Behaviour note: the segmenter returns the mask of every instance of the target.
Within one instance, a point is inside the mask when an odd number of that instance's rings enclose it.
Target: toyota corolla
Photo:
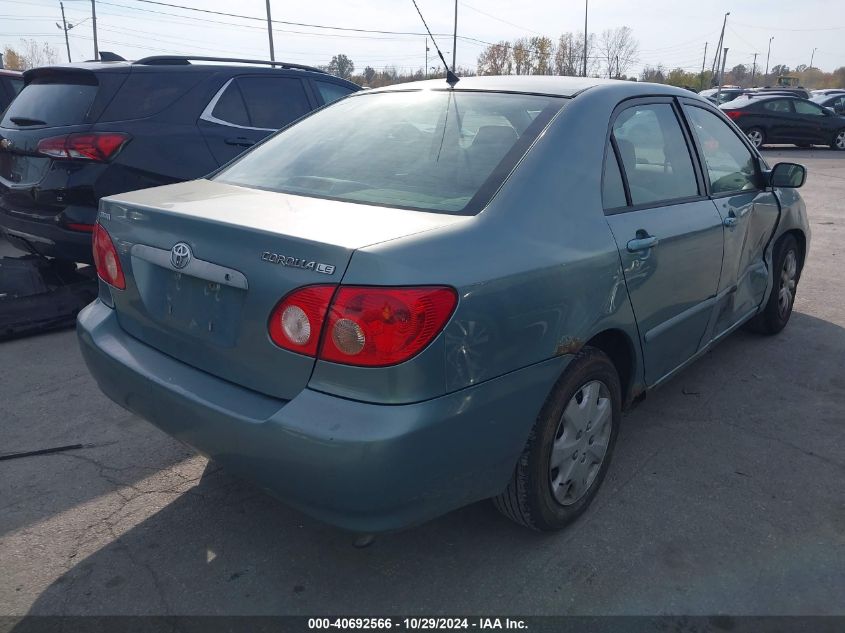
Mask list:
[[[787,325],[810,241],[805,207],[796,190],[806,178],[804,167],[786,162],[770,167],[722,112],[688,90],[632,82],[552,77],[483,77],[462,79],[454,88],[436,80],[358,93],[300,120],[205,179],[114,196],[101,201],[93,251],[100,280],[99,298],[79,315],[78,332],[86,363],[107,396],[281,499],[326,522],[366,534],[409,526],[478,500],[492,498],[504,515],[536,530],[560,529],[588,508],[609,468],[622,412],[742,325],[773,335]]]

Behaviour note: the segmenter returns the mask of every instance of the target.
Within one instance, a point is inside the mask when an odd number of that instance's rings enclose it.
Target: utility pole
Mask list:
[[[815,53],[817,50],[817,48],[814,48],[812,53],[810,63],[809,68],[812,68],[813,66],[813,62]]]
[[[428,43],[428,39],[426,37],[425,42],[425,79],[428,79],[428,54],[430,50],[429,47]]]
[[[275,62],[274,43],[273,39],[272,22],[271,13],[270,0],[266,0],[266,7],[267,23],[269,43],[270,55],[270,60]]]
[[[458,8],[458,0],[455,0],[454,24],[453,39],[452,62],[452,72],[455,73],[456,71],[456,44],[457,30]]]
[[[768,77],[769,67],[771,48],[771,43],[775,36],[771,36],[769,40],[768,49],[767,55],[766,68],[764,76],[764,82],[766,82]]]
[[[585,9],[584,32],[583,62],[583,76],[586,77],[587,75],[587,63],[588,41],[588,0],[585,0]]]
[[[99,59],[99,52],[98,45],[97,32],[96,11],[95,0],[91,0],[92,13],[93,33],[94,55],[94,59],[95,61]]]
[[[61,27],[64,33],[66,45],[68,61],[69,63],[72,62],[70,48],[69,49],[68,26],[66,20],[64,11],[63,2],[60,2],[60,6],[62,15],[62,25]]]
[[[753,87],[755,75],[756,73],[756,60],[758,55],[755,51],[754,55],[754,59],[752,69],[751,81],[752,87]]]
[[[719,77],[719,86],[716,98],[718,104],[720,100],[721,89],[724,82],[724,73],[726,61],[727,54],[729,49],[726,47],[723,49],[723,53],[721,61],[721,69]]]
[[[708,42],[705,42],[704,54],[703,57],[701,73],[700,78],[700,90],[703,90],[704,86],[704,76],[706,61],[707,54]]]
[[[718,72],[720,65],[720,55],[722,51],[722,47],[724,42],[724,35],[726,24],[727,18],[730,14],[730,12],[726,12],[724,16],[723,23],[720,36],[719,41],[717,45],[716,56],[715,55],[712,71],[714,75]]]

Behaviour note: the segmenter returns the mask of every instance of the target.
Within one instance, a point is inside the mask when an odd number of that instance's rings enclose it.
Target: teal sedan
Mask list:
[[[454,88],[438,80],[355,93],[294,123],[206,178],[103,199],[93,240],[100,296],[78,316],[78,336],[85,359],[104,394],[203,454],[313,517],[356,532],[371,533],[407,527],[487,497],[510,519],[537,530],[558,530],[583,513],[595,497],[610,466],[622,412],[743,325],[772,336],[788,324],[810,239],[806,209],[796,190],[807,178],[804,167],[789,162],[770,166],[720,109],[688,91],[660,85],[563,77],[465,77]]]

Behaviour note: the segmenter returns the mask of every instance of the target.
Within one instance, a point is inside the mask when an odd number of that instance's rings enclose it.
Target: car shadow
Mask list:
[[[845,328],[805,314],[795,313],[789,327],[775,338],[739,331],[625,416],[610,474],[594,504],[581,519],[559,534],[539,534],[509,523],[484,501],[411,529],[381,536],[368,548],[354,548],[352,536],[310,519],[214,467],[151,515],[138,519],[140,505],[154,500],[155,490],[117,500],[107,515],[87,516],[90,526],[72,537],[74,552],[91,552],[68,559],[68,569],[41,592],[29,610],[29,614],[218,614],[653,613],[835,613],[845,585],[831,542],[844,543],[845,525],[841,496],[845,386],[840,359],[845,357]],[[131,453],[131,437],[120,448]],[[55,512],[66,506],[58,497]]]

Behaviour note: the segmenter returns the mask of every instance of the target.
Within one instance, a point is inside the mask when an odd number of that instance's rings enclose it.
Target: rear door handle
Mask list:
[[[234,138],[229,138],[225,139],[225,143],[231,145],[245,147],[249,147],[255,144],[255,141],[244,137],[238,137]]]
[[[632,253],[640,251],[648,250],[658,245],[659,241],[658,238],[650,235],[645,230],[638,230],[636,238],[629,241],[626,246],[628,251]]]

